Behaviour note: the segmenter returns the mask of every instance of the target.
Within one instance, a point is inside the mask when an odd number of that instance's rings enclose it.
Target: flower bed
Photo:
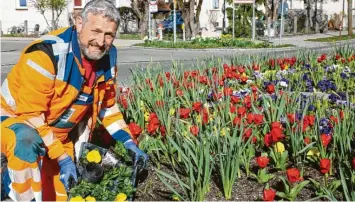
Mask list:
[[[355,117],[354,107],[355,99],[355,51],[344,48],[331,55],[317,55],[303,53],[291,58],[236,58],[225,63],[220,59],[213,60],[192,70],[185,70],[181,67],[165,72],[151,69],[133,72],[132,88],[120,88],[118,101],[131,130],[138,140],[141,148],[149,153],[152,164],[151,178],[141,185],[137,200],[231,200],[306,200],[310,199],[343,200],[355,200],[355,155],[354,151]],[[153,193],[148,190],[154,188]]]
[[[129,164],[130,164],[128,155],[122,143],[116,143],[115,147],[110,147],[108,150],[88,143],[82,145],[78,168],[80,175],[79,182],[70,189],[70,201],[124,201],[132,197],[135,190],[131,181],[133,172]]]

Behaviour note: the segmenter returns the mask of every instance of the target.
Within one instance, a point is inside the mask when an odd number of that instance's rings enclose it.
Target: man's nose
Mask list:
[[[103,47],[105,44],[105,36],[103,33],[102,36],[101,34],[97,40],[97,42],[99,47]]]

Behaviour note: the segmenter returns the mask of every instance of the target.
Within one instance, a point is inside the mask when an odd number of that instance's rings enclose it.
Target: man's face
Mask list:
[[[94,60],[98,60],[104,56],[107,52],[111,46],[114,40],[117,28],[117,24],[109,19],[100,14],[95,15],[91,13],[88,13],[87,20],[86,22],[83,22],[82,18],[78,17],[76,24],[77,24],[77,28],[79,43],[81,50],[82,55],[89,59]]]

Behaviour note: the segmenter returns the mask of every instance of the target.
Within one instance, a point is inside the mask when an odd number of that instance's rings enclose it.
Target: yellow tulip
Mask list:
[[[117,194],[117,195],[115,199],[116,202],[119,202],[126,201],[127,197],[128,196],[124,193],[121,193]]]
[[[89,196],[84,199],[87,201],[92,202],[96,202],[96,199],[93,197]]]
[[[170,115],[174,115],[175,113],[175,109],[174,108],[170,108],[169,113]]]
[[[85,201],[81,196],[77,196],[72,198],[71,197],[70,201]]]
[[[279,142],[277,142],[275,146],[276,151],[280,153],[284,152],[285,151],[285,147],[283,143]]]
[[[89,152],[86,157],[88,161],[88,162],[92,162],[99,163],[101,162],[101,157],[100,153],[96,150],[93,150]]]
[[[143,111],[145,111],[145,108],[144,103],[141,99],[139,106],[140,104],[140,109]]]
[[[318,148],[313,148],[309,150],[306,155],[309,156],[320,156],[320,152],[319,152]]]
[[[203,123],[201,121],[201,117],[202,116],[198,115],[196,117],[196,122],[199,123]]]
[[[221,136],[225,136],[227,131],[229,132],[230,130],[230,128],[222,128],[222,130],[220,132]]]
[[[146,122],[149,120],[149,116],[150,116],[149,112],[146,111],[144,114],[144,118]]]

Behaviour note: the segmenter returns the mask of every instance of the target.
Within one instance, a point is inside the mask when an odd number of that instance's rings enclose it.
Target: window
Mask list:
[[[212,0],[212,8],[214,9],[218,9],[219,7],[219,0]]]
[[[28,9],[27,0],[16,0],[16,9]]]

